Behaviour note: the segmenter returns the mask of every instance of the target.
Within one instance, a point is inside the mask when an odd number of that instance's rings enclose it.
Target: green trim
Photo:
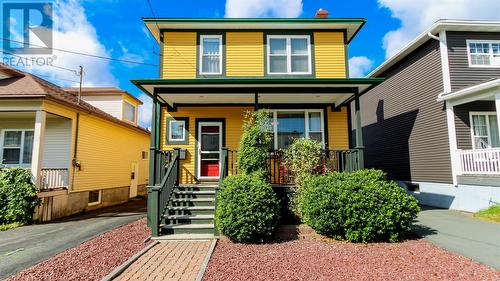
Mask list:
[[[349,84],[378,84],[383,82],[385,78],[291,78],[272,78],[267,77],[263,78],[231,78],[195,79],[159,79],[155,78],[147,79],[136,79],[130,80],[132,83],[142,89],[141,85],[191,85],[189,84],[198,85],[203,85],[232,84],[230,85],[239,84],[270,84],[274,85],[279,84],[283,84],[283,86],[287,86],[287,84],[306,84],[310,85],[319,84],[340,84],[344,85]]]
[[[187,117],[167,117],[166,120],[165,126],[166,130],[165,143],[168,145],[185,145],[189,144],[189,118]],[[184,133],[185,139],[181,141],[173,141],[169,140],[170,121],[183,121],[185,122]]]
[[[141,18],[146,23],[191,23],[203,25],[209,23],[224,23],[228,24],[237,23],[281,23],[285,24],[304,23],[355,23],[362,24],[368,21],[366,18]]]
[[[194,164],[195,172],[194,170],[195,178],[198,182],[199,181],[198,168],[198,133],[199,123],[202,122],[220,122],[222,125],[222,133],[221,131],[222,137],[222,145],[221,149],[226,146],[226,119],[224,118],[196,118],[195,121],[195,145],[194,158],[195,162]]]

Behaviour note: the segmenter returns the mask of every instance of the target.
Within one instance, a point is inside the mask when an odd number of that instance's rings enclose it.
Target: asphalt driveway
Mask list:
[[[146,212],[146,200],[132,200],[122,205],[105,208],[65,219],[43,224],[25,226],[10,230],[0,232],[0,279],[3,279],[13,274],[36,264],[67,249],[74,247],[98,235],[117,227],[139,219],[145,216]]]
[[[482,221],[475,219],[470,215],[455,211],[443,209],[435,209],[424,207],[419,214],[414,232],[423,237],[432,243],[442,248],[472,259],[500,270],[500,223]]]

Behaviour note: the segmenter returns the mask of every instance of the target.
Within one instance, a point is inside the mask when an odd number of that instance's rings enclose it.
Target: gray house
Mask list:
[[[500,21],[464,21],[442,20],[434,24],[399,52],[370,73],[367,77],[385,77],[384,82],[364,92],[361,98],[361,106],[366,166],[385,170],[391,178],[400,182],[425,205],[469,211],[476,211],[500,202],[500,142],[499,138],[500,120]]]

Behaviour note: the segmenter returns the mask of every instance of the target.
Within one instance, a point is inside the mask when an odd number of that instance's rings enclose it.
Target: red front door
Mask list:
[[[222,122],[200,122],[198,130],[198,147],[199,153],[198,157],[199,161],[198,165],[199,169],[199,179],[215,179],[219,178],[220,164],[220,153],[222,145]]]

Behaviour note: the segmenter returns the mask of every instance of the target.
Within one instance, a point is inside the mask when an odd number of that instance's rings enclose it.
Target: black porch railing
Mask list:
[[[362,165],[361,150],[357,149],[348,149],[346,150],[323,150],[321,157],[320,164],[317,168],[318,173],[323,174],[332,171],[336,171],[341,172],[345,171],[350,172],[357,170],[362,169]],[[270,152],[267,162],[268,179],[271,184],[281,184],[285,185],[294,184],[294,179],[290,170],[287,166],[284,159],[284,154],[282,150],[275,150]],[[227,169],[227,172],[221,172],[225,175],[237,175],[238,173],[237,165],[238,151],[232,150],[227,150],[227,154],[221,166]]]

